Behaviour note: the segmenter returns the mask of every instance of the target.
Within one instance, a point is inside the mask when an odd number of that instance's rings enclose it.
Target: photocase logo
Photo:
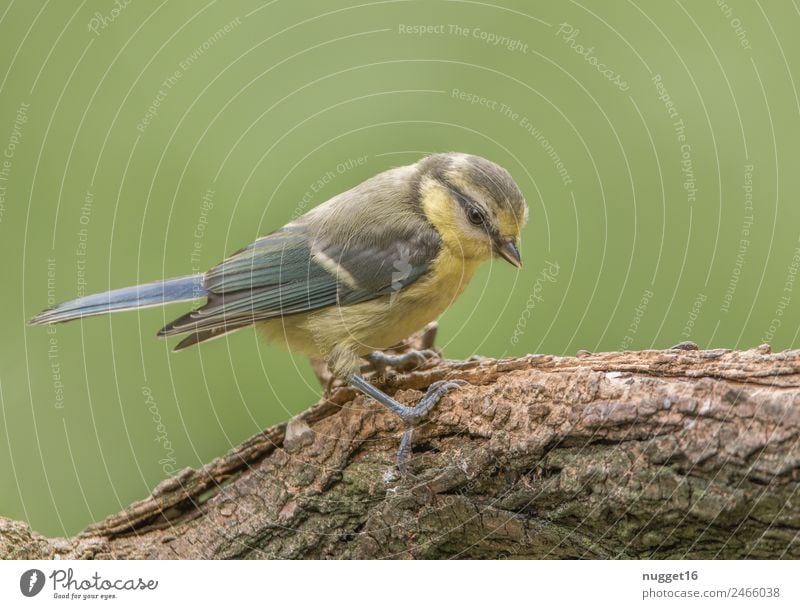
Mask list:
[[[20,589],[23,595],[27,597],[32,597],[37,595],[43,589],[45,582],[45,575],[41,570],[35,569],[30,569],[23,573],[20,579]]]

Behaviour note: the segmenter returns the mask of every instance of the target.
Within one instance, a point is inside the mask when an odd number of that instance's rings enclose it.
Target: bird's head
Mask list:
[[[523,195],[508,171],[496,164],[481,157],[458,153],[433,154],[418,162],[418,191],[420,204],[429,221],[435,226],[445,245],[466,259],[482,261],[495,256],[499,256],[518,267],[522,266],[518,246],[520,233],[527,220],[528,210]]]

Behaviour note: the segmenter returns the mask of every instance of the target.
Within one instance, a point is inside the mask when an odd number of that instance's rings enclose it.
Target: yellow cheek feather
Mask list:
[[[336,375],[342,377],[358,372],[359,356],[394,345],[441,315],[463,291],[481,262],[487,257],[484,249],[472,246],[458,235],[457,219],[453,217],[453,206],[439,189],[430,188],[424,190],[422,199],[425,212],[442,237],[443,245],[429,272],[408,287],[393,294],[358,304],[340,307],[334,306],[311,313],[294,315],[260,324],[267,338],[284,344],[292,351],[326,359]]]
[[[453,203],[451,194],[433,181],[429,181],[423,184],[421,194],[422,206],[428,219],[436,228],[439,233],[443,243],[443,250],[449,250],[454,259],[476,259],[481,262],[491,257],[491,246],[485,238],[476,239],[471,237],[464,229],[464,221],[458,206]]]

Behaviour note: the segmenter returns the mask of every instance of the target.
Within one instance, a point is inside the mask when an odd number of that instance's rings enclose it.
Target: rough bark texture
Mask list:
[[[771,354],[767,346],[744,352],[725,350],[697,351],[685,344],[673,350],[593,354],[582,352],[575,357],[531,356],[516,359],[432,362],[421,369],[388,378],[382,387],[406,404],[415,401],[432,381],[463,378],[471,384],[447,396],[418,429],[411,468],[421,480],[391,479],[384,474],[391,469],[402,428],[396,416],[347,387],[334,388],[332,395],[292,421],[265,431],[197,471],[189,469],[159,485],[148,498],[68,539],[45,539],[21,523],[0,519],[0,556],[15,558],[418,558],[488,557],[800,558],[800,350]]]

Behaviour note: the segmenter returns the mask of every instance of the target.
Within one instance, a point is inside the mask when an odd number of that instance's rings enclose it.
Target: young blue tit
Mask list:
[[[496,255],[521,267],[518,238],[529,214],[522,193],[507,170],[483,158],[459,153],[430,155],[411,165],[390,169],[333,198],[276,231],[256,240],[204,274],[181,277],[87,296],[60,304],[33,317],[32,324],[52,324],[89,316],[207,297],[206,304],[176,319],[158,332],[158,336],[186,335],[174,348],[180,350],[256,324],[267,338],[285,344],[290,350],[326,360],[332,373],[395,412],[407,424],[398,454],[398,469],[406,474],[414,425],[446,393],[462,384],[458,381],[434,383],[414,408],[402,405],[361,377],[361,357],[379,365],[403,363],[378,352],[401,341],[441,315],[462,292],[480,264]]]

